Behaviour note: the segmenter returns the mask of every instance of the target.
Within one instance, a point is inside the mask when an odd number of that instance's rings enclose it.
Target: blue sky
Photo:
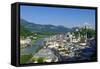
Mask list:
[[[95,10],[91,9],[77,9],[73,8],[75,9],[71,8],[62,8],[50,7],[46,7],[32,6],[27,6],[24,5],[20,6],[20,13],[21,17],[20,15],[21,18],[26,20],[30,22],[32,22],[38,24],[44,24],[48,25],[46,24],[57,25],[55,26],[61,25],[66,27],[70,27],[82,25],[85,23],[87,23],[93,26],[95,25]]]

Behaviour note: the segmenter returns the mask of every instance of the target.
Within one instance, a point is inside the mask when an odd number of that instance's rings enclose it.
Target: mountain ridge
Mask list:
[[[45,25],[37,24],[33,22],[29,22],[23,19],[20,19],[20,25],[25,27],[27,29],[32,32],[55,32],[58,33],[56,32],[61,33],[72,31],[71,30],[70,28],[67,28],[61,25],[57,26],[51,25],[52,24]]]

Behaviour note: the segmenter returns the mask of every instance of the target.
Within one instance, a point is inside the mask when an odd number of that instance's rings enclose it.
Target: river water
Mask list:
[[[42,38],[40,39],[38,39],[32,46],[20,49],[20,55],[23,55],[34,54],[37,49],[40,45],[44,45],[44,39]]]

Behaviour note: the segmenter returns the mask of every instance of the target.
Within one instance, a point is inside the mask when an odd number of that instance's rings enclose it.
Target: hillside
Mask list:
[[[71,31],[72,30],[63,26],[59,26],[49,25],[40,25],[42,24],[31,23],[25,20],[21,19],[20,22],[21,27],[23,27],[32,32],[47,32],[58,33],[62,33]]]

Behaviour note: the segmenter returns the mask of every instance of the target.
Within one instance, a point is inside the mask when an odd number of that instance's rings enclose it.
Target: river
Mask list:
[[[23,48],[20,50],[20,55],[23,55],[34,54],[37,49],[40,45],[44,45],[44,39],[42,38],[40,39],[38,39],[33,45],[29,47]]]

